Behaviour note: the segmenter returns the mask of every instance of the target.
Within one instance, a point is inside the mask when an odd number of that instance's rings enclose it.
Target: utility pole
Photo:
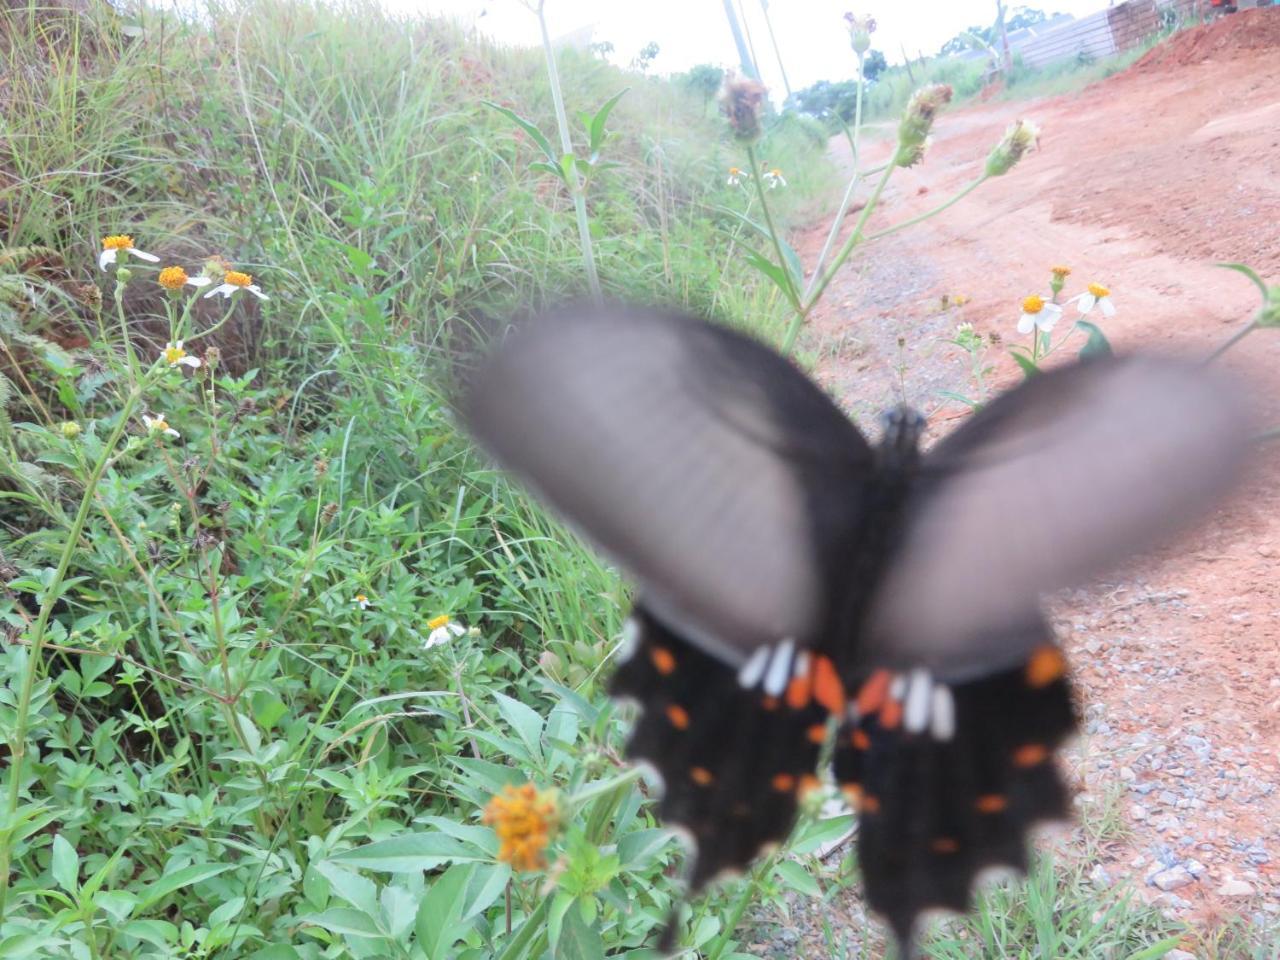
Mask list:
[[[792,97],[792,93],[781,54],[772,26],[768,10],[768,0],[760,0],[762,11],[781,74],[785,91],[788,99]]]
[[[726,15],[738,52],[742,69],[744,75],[752,79],[759,80],[759,75],[747,47],[732,0],[723,0]]]
[[[1005,6],[1003,0],[996,0],[997,6],[997,21],[996,25],[1001,47],[1004,73],[1007,81],[1012,69],[1012,58],[1007,35],[1005,16]]]

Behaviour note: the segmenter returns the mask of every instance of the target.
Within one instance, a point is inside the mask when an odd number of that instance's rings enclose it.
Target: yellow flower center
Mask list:
[[[368,597],[363,594],[357,594],[354,599],[356,603],[364,603],[368,601]]]
[[[770,172],[773,177],[778,178],[782,178],[782,171],[778,168],[773,168]]]
[[[161,270],[157,278],[157,282],[166,289],[173,291],[180,290],[189,278],[184,269],[178,266],[170,266]]]
[[[149,429],[153,432],[159,432],[169,430],[169,425],[162,415],[152,419],[149,425]]]
[[[730,167],[728,172],[730,176],[736,177],[741,175],[741,171],[740,168],[734,167]]]
[[[1063,279],[1072,272],[1070,268],[1065,266],[1053,266],[1051,269],[1052,274],[1059,279]]]
[[[1108,288],[1096,283],[1090,283],[1087,288],[1089,293],[1093,295],[1096,298],[1100,299],[1108,296],[1110,292]]]
[[[126,235],[112,235],[102,238],[102,245],[104,250],[126,250],[134,246],[134,241],[132,236]]]
[[[173,345],[169,345],[164,349],[163,354],[164,358],[171,366],[176,365],[187,355],[187,351],[182,347]]]
[[[1037,314],[1042,311],[1045,305],[1045,300],[1038,295],[1032,295],[1025,298],[1022,303],[1023,313],[1032,314]]]
[[[450,617],[446,614],[435,617],[428,621],[427,625],[429,629],[434,630],[447,626],[450,622]]]
[[[249,287],[253,282],[253,278],[250,274],[238,271],[227,271],[223,279],[225,283],[240,287]]]

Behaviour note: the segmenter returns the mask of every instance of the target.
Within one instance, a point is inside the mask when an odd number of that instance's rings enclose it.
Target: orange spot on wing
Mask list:
[[[851,736],[851,741],[854,748],[861,751],[869,750],[871,743],[870,738],[866,732],[861,729],[855,729]]]
[[[655,646],[650,651],[650,657],[651,661],[658,672],[664,675],[668,675],[674,672],[677,666],[676,659],[669,649],[659,646]]]
[[[1068,670],[1065,658],[1059,649],[1052,645],[1045,645],[1036,649],[1026,663],[1025,676],[1028,685],[1037,689],[1045,687],[1064,676]]]
[[[997,794],[988,794],[979,796],[975,802],[975,809],[982,813],[989,814],[993,814],[1002,812],[1007,808],[1008,804],[1007,798],[1003,795]]]
[[[930,845],[930,849],[934,852],[942,854],[952,854],[958,852],[959,848],[959,844],[956,839],[949,837],[938,837],[931,841]]]
[[[771,781],[772,788],[778,792],[790,792],[795,789],[796,781],[794,776],[785,773],[781,773],[774,776]]]
[[[843,684],[830,658],[823,656],[817,656],[814,661],[811,675],[813,683],[813,698],[831,713],[840,714],[845,710],[846,696]]]
[[[796,675],[790,682],[786,691],[786,701],[789,707],[794,710],[799,710],[808,705],[810,701],[812,683],[808,675]]]
[[[855,704],[859,712],[864,715],[876,712],[885,702],[892,677],[890,671],[881,669],[872,673],[859,689],[855,700]]]
[[[1049,755],[1048,749],[1044,744],[1030,743],[1017,748],[1013,754],[1013,762],[1016,767],[1023,768],[1035,767],[1045,761]]]
[[[682,707],[673,703],[666,708],[666,715],[672,725],[680,730],[684,730],[688,728],[690,723],[690,718],[688,712]]]
[[[870,795],[864,795],[859,806],[859,812],[870,814],[877,814],[880,810],[880,802],[877,797]]]
[[[803,796],[821,787],[821,782],[818,777],[812,774],[804,774],[799,780],[797,791]]]
[[[881,725],[886,729],[892,730],[896,728],[901,721],[903,713],[903,707],[900,701],[890,699],[886,701],[879,714]]]
[[[765,696],[761,702],[762,707],[767,711],[775,711],[779,705],[779,701],[776,697],[770,696]]]
[[[817,744],[822,744],[826,738],[826,726],[823,724],[816,724],[809,727],[806,733],[807,739],[811,742]]]
[[[690,769],[690,778],[699,785],[704,787],[710,785],[714,780],[714,775],[704,767],[696,766]]]
[[[844,783],[840,788],[850,806],[857,810],[860,806],[864,794],[863,789],[859,784],[853,783]]]

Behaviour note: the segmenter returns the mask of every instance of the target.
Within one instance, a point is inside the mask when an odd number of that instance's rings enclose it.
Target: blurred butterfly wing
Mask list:
[[[927,456],[921,498],[878,595],[870,632],[868,656],[877,662],[926,665],[954,676],[975,675],[1021,659],[1028,651],[1009,646],[1003,628],[1033,611],[1040,593],[1073,584],[1132,553],[1152,545],[1200,515],[1237,477],[1248,447],[1250,425],[1240,393],[1202,368],[1164,360],[1106,358],[1045,373],[997,398]]]
[[[871,452],[863,437],[819,389],[780,356],[744,335],[692,319],[644,311],[615,309],[571,311],[533,321],[514,331],[469,380],[461,408],[463,420],[480,443],[637,581],[652,609],[730,665],[741,662],[757,645],[787,637],[813,636],[827,611],[830,573],[857,520],[860,486],[871,473]]]

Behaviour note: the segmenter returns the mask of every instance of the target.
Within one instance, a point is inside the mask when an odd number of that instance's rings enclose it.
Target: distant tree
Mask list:
[[[707,105],[719,90],[724,78],[724,71],[721,67],[710,64],[698,64],[679,77],[679,83],[692,93],[702,96],[705,111]]]
[[[869,81],[874,82],[888,66],[885,55],[881,51],[872,49],[868,51],[864,59],[863,68],[863,75]]]
[[[838,116],[847,123],[852,121],[855,115],[857,83],[854,79],[836,82],[820,81],[808,87],[793,93],[785,105],[790,109],[815,117],[826,119]]]
[[[938,53],[943,56],[954,55],[973,48],[982,49],[996,46],[997,40],[995,24],[984,26],[974,26],[962,31],[944,44]],[[1013,9],[1006,14],[1005,23],[1006,31],[1012,31],[1044,22],[1059,14],[1050,15],[1039,9],[1021,6]],[[981,45],[975,45],[973,41],[974,36],[981,41]]]
[[[643,47],[632,60],[630,66],[634,69],[645,72],[659,53],[660,49],[658,43],[651,41]]]
[[[588,47],[589,52],[602,58],[606,58],[615,51],[614,44],[609,41],[592,42]]]

